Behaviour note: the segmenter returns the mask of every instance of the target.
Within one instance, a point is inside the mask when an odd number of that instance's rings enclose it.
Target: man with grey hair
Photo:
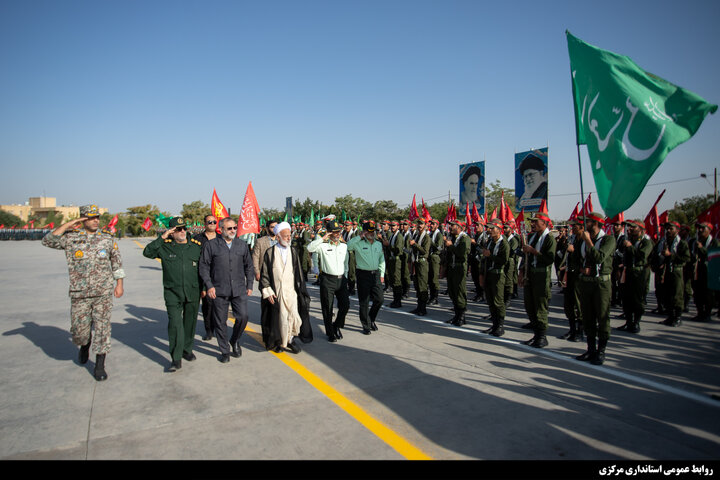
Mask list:
[[[296,355],[302,349],[296,339],[300,339],[304,343],[310,343],[313,338],[309,317],[309,308],[310,298],[306,289],[305,278],[298,253],[291,245],[292,239],[291,226],[286,222],[282,222],[273,229],[278,243],[266,250],[260,269],[261,273],[259,287],[262,296],[261,311],[261,323],[265,348],[280,353],[286,348]]]
[[[229,362],[230,350],[235,358],[242,356],[239,340],[248,322],[247,299],[251,295],[255,275],[250,252],[245,241],[236,237],[237,229],[237,222],[229,217],[221,220],[221,236],[208,241],[204,246],[200,261],[199,272],[205,287],[207,296],[213,300],[214,331],[217,338],[221,354],[219,360],[223,363]],[[235,320],[232,335],[229,342],[227,336],[228,306],[231,306]]]

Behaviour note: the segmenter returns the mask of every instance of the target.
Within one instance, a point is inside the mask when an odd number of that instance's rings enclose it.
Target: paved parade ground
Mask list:
[[[720,366],[718,361],[720,321],[714,315],[711,324],[693,322],[694,306],[678,329],[657,324],[662,317],[646,314],[640,335],[612,331],[605,365],[595,366],[574,359],[587,346],[556,338],[567,330],[559,289],[555,286],[550,311],[549,346],[541,350],[520,344],[533,334],[519,327],[527,322],[521,297],[510,302],[504,338],[496,338],[480,333],[488,327],[486,303],[469,302],[466,326],[454,327],[444,322],[453,315],[447,295],[422,318],[408,313],[415,305],[413,292],[400,309],[387,308],[392,299],[389,291],[377,321],[379,330],[363,336],[357,313],[357,297],[352,297],[343,340],[329,344],[324,333],[317,288],[309,285],[314,340],[299,354],[266,352],[260,341],[258,283],[249,302],[250,321],[242,342],[243,356],[220,364],[216,340],[203,341],[202,317],[198,320],[195,350],[198,359],[175,373],[168,372],[167,319],[163,301],[160,264],[141,255],[148,238],[119,240],[126,275],[124,296],[114,302],[111,351],[107,358],[108,381],[96,382],[93,376],[94,354],[86,365],[79,365],[69,333],[68,273],[63,252],[43,247],[39,241],[0,241],[0,315],[1,344],[0,459],[125,460],[356,460],[451,459],[478,460],[710,461],[720,458]],[[648,311],[656,305],[652,291]],[[614,328],[625,321],[613,318]]]

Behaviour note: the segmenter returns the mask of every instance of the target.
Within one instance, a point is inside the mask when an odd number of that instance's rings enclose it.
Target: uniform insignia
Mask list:
[[[74,257],[80,259],[78,258],[83,258],[84,254],[85,253],[81,250],[78,250],[74,253]]]
[[[169,239],[165,239],[165,243],[171,243],[172,241],[172,240],[168,238]]]
[[[118,247],[117,243],[114,243],[113,245],[113,249],[117,250],[118,248]]]
[[[106,250],[105,249],[101,249],[103,250],[98,251],[97,255],[99,256],[97,257],[103,258],[107,257],[108,254]]]

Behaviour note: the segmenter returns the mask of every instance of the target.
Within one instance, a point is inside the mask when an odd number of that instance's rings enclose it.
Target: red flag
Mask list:
[[[488,219],[487,216],[487,212],[486,210],[483,216],[483,222],[486,226],[487,224]]]
[[[568,217],[568,221],[576,219],[580,215],[581,211],[580,206],[580,202],[578,202],[572,212],[569,218]]]
[[[504,222],[511,222],[515,223],[515,221],[514,214],[512,213],[512,209],[507,203],[506,205],[506,221]]]
[[[12,228],[10,229],[14,229],[17,227],[14,225],[10,227]]]
[[[149,230],[152,226],[152,220],[149,218],[151,217],[147,217],[144,222],[143,221],[142,227],[145,231],[149,231]]]
[[[547,207],[546,200],[543,198],[540,205],[538,212],[540,213],[544,213],[549,215],[548,209]]]
[[[669,214],[668,209],[661,214],[659,216],[659,226],[663,227],[662,226],[669,221]]]
[[[700,214],[699,214],[697,218],[696,223],[708,222],[712,224],[713,228],[711,232],[711,236],[715,232],[714,236],[717,236],[720,231],[720,200],[711,206]]]
[[[499,217],[502,222],[505,223],[506,219],[506,204],[504,200],[504,191],[505,190],[501,191],[501,201],[499,209]]]
[[[448,222],[456,220],[457,217],[456,210],[453,202],[451,201],[450,205],[448,206],[448,210],[445,218],[443,222],[444,223],[446,228],[447,226]]]
[[[428,210],[427,209],[425,204],[424,203],[424,197],[422,200],[422,217],[426,222],[429,221],[432,217]]]
[[[524,217],[524,208],[523,208],[516,219],[515,220],[517,231],[522,233],[521,225],[524,225],[525,220]]]
[[[612,224],[614,223],[618,223],[618,222],[622,224],[624,221],[624,212],[620,212],[614,217],[606,222],[604,229],[606,233],[610,233],[612,230]]]
[[[473,201],[473,209],[471,214],[473,222],[479,222],[483,219],[480,216],[479,212],[478,212],[476,204]]]
[[[115,226],[117,224],[118,220],[118,215],[115,215],[108,224],[106,228],[107,228],[113,233],[117,232],[116,231]]]
[[[644,221],[646,232],[653,240],[656,240],[660,230],[660,219],[657,212],[657,205],[664,194],[666,190],[663,190],[659,196],[648,214],[645,218]]]
[[[580,216],[592,212],[593,210],[592,202],[591,197],[591,193],[589,193],[587,198],[580,213]]]
[[[237,234],[238,235],[249,233],[260,233],[259,215],[260,211],[259,207],[251,182],[249,182],[245,195],[242,207],[242,211],[240,216]]]
[[[219,235],[221,233],[219,221],[230,216],[226,208],[220,200],[214,188],[211,201],[211,213],[216,217],[218,221],[218,226],[216,227],[216,231]]]
[[[466,229],[469,234],[474,235],[475,233],[475,226],[472,220],[472,219],[469,207],[469,203],[466,203],[466,210],[465,215]]]
[[[53,229],[54,227],[54,222],[52,222],[50,223],[44,227],[42,228],[47,229]],[[1,229],[3,227],[1,226],[0,226]]]
[[[5,227],[4,224],[0,224],[0,229],[3,229]]]
[[[489,220],[492,221],[492,220],[497,218],[497,206],[493,211],[491,215]]]
[[[418,218],[419,218],[419,214],[417,209],[416,200],[416,195],[414,194],[410,210],[408,219],[409,221],[413,221]]]
[[[24,229],[28,229],[29,228],[29,224],[25,224],[22,228]]]

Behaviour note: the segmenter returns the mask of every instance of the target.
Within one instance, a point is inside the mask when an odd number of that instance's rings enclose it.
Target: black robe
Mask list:
[[[298,337],[304,343],[310,343],[313,339],[312,327],[309,318],[310,297],[307,291],[304,276],[299,259],[294,249],[290,248],[291,261],[293,266],[294,286],[297,296],[298,313],[301,319],[301,325]],[[268,299],[262,298],[261,303],[261,320],[262,338],[267,351],[272,349],[281,342],[280,327],[280,314],[279,305],[277,301],[272,305]],[[275,290],[273,274],[273,266],[275,251],[274,246],[267,249],[264,256],[259,287],[261,293],[265,287],[270,287]]]

